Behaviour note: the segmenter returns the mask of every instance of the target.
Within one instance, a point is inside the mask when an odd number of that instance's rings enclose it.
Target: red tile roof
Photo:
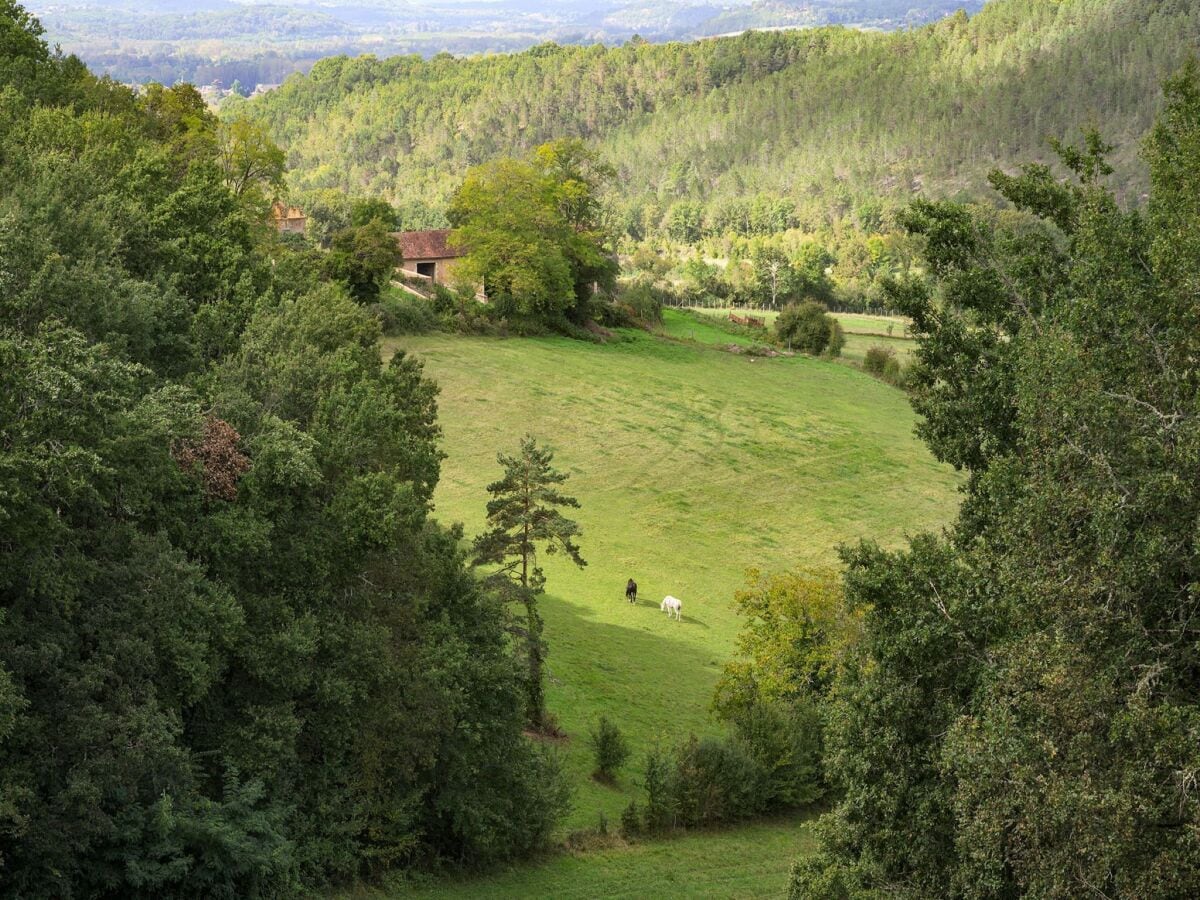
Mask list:
[[[406,261],[419,260],[457,258],[463,255],[459,249],[447,246],[447,239],[451,229],[436,229],[434,230],[399,232],[396,236],[403,257]]]

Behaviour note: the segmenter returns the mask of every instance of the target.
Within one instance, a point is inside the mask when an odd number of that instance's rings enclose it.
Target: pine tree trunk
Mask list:
[[[528,723],[534,730],[540,730],[545,723],[544,692],[542,677],[544,650],[541,636],[543,625],[537,610],[535,590],[529,587],[530,528],[528,524],[530,507],[530,486],[525,484],[525,505],[526,517],[523,532],[521,580],[526,613],[527,645],[526,649],[528,669],[526,689],[526,714]]]
[[[541,729],[545,723],[543,676],[544,649],[542,639],[543,624],[537,610],[535,596],[532,591],[526,590],[525,594],[527,637],[527,655],[528,671],[526,691],[527,695],[527,718],[530,728]]]

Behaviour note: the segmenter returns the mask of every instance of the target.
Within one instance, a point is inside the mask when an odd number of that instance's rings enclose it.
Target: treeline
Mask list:
[[[901,225],[925,241],[924,271],[888,279],[890,305],[911,318],[917,346],[905,380],[919,418],[918,432],[937,458],[967,473],[963,502],[953,527],[890,551],[869,540],[843,548],[841,580],[816,571],[756,580],[738,601],[747,618],[740,660],[727,667],[714,706],[739,725],[759,714],[806,711],[813,717],[782,733],[821,750],[820,782],[834,805],[818,824],[819,847],[796,862],[789,885],[792,900],[882,897],[1176,898],[1200,895],[1200,801],[1193,782],[1200,763],[1199,486],[1193,471],[1200,454],[1200,307],[1200,65],[1193,61],[1166,85],[1167,102],[1146,143],[1150,196],[1140,210],[1119,202],[1110,185],[1109,146],[1094,132],[1081,145],[1060,147],[1064,179],[1038,163],[991,179],[996,192],[1028,217],[997,219],[962,203],[920,200],[901,215]],[[750,736],[749,747],[788,748],[778,731],[763,728]]]
[[[864,205],[883,197],[892,207],[918,193],[948,196],[980,190],[990,169],[1034,158],[1053,164],[1047,139],[1075,136],[1082,126],[1101,122],[1116,147],[1112,157],[1117,195],[1136,200],[1146,187],[1136,151],[1159,103],[1161,79],[1181,62],[1200,36],[1200,9],[1185,0],[995,0],[970,19],[961,14],[918,30],[886,34],[837,29],[752,34],[686,44],[567,47],[546,44],[512,56],[327,59],[246,108],[287,148],[296,191],[327,189],[386,197],[401,207],[441,213],[467,167],[500,156],[518,156],[551,139],[576,135],[593,143],[619,172],[610,205],[617,229],[636,239],[667,234],[681,240],[730,233],[748,235],[790,228],[812,231],[854,217]]]
[[[486,863],[526,853],[544,843],[566,798],[556,761],[523,736],[525,689],[506,638],[507,613],[475,580],[459,549],[461,534],[429,517],[441,459],[435,387],[403,353],[382,361],[377,326],[337,273],[281,242],[266,221],[278,153],[245,124],[218,125],[192,88],[157,89],[140,98],[46,48],[37,22],[8,0],[0,0],[0,509],[0,895],[12,897],[171,896],[288,896],[403,866]]]

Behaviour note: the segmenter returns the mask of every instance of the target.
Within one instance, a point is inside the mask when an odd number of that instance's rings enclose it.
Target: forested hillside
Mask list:
[[[282,246],[266,219],[281,156],[249,129],[219,126],[189,85],[135,94],[48,50],[36,21],[10,0],[0,4],[0,897],[293,897],[329,882],[438,859],[470,864],[517,856],[544,843],[564,799],[554,763],[521,734],[520,683],[506,645],[503,613],[466,568],[456,533],[428,518],[441,460],[434,384],[404,354],[381,358],[378,323],[312,255]]]
[[[33,10],[41,15],[52,42],[83,58],[93,69],[121,81],[174,83],[181,80],[204,86],[217,79],[230,88],[236,79],[247,93],[261,82],[277,84],[290,72],[307,71],[316,60],[332,55],[371,52],[381,56],[410,53],[428,56],[441,52],[460,54],[522,50],[548,40],[566,44],[621,43],[638,34],[652,41],[691,39],[757,28],[792,28],[839,24],[890,31],[938,20],[960,8],[978,9],[985,0],[721,0],[487,0],[320,0],[276,0],[267,4],[248,0],[198,0],[194,3],[160,0],[39,0]]]
[[[736,230],[756,196],[782,227],[817,228],[879,196],[901,199],[919,191],[947,195],[979,189],[992,166],[1052,158],[1049,139],[1076,137],[1081,126],[1097,125],[1114,145],[1117,193],[1137,198],[1146,183],[1136,152],[1159,104],[1160,82],[1193,50],[1200,35],[1200,6],[1185,0],[995,0],[970,19],[963,13],[916,31],[885,34],[838,29],[753,34],[686,44],[571,47],[543,45],[521,54],[468,58],[331,58],[247,107],[287,150],[295,189],[329,187],[390,197],[415,224],[437,219],[466,167],[496,156],[519,153],[555,136],[581,136],[595,143],[619,170],[618,223],[635,236],[671,223],[679,238],[695,231]]]

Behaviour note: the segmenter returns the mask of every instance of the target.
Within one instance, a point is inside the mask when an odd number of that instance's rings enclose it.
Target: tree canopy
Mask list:
[[[599,186],[612,172],[578,141],[564,140],[540,146],[528,160],[503,159],[471,169],[451,200],[449,216],[454,227],[449,240],[466,253],[456,266],[456,275],[469,283],[480,284],[499,314],[554,325],[568,317],[580,325],[589,318],[591,298],[596,291],[610,292],[614,286],[617,266],[600,219]]]
[[[1200,69],[1193,63],[1166,84],[1167,103],[1145,146],[1152,188],[1145,212],[1123,209],[1107,185],[1106,145],[1094,134],[1062,156],[1073,177],[1057,180],[1041,164],[992,179],[1001,194],[1038,220],[999,224],[951,203],[919,203],[906,221],[926,238],[930,280],[912,278],[891,286],[896,304],[913,318],[919,344],[912,390],[930,449],[971,474],[960,518],[949,535],[918,537],[903,551],[886,551],[871,543],[845,549],[847,604],[863,621],[862,635],[828,709],[826,768],[843,798],[823,826],[823,853],[797,864],[792,896],[1072,896],[1100,892],[1109,897],[1190,896],[1200,891],[1200,805],[1191,784],[1200,733],[1195,661],[1199,493],[1193,469],[1200,450],[1197,368],[1200,170]]]
[[[989,170],[1033,159],[1057,166],[1045,138],[1066,139],[1091,122],[1105,122],[1120,195],[1136,199],[1146,187],[1136,151],[1158,108],[1160,82],[1192,52],[1200,35],[1200,11],[1195,4],[1157,0],[991,0],[975,16],[953,16],[927,26],[888,34],[843,27],[752,32],[703,41],[580,46],[545,45],[520,53],[470,56],[331,57],[237,110],[262,122],[290,154],[292,188],[378,193],[402,208],[417,205],[443,215],[459,182],[471,166],[505,157],[522,158],[544,142],[570,136],[588,141],[618,172],[610,196],[616,230],[637,239],[668,235],[690,243],[700,234],[763,235],[798,226],[808,231],[844,222],[877,231],[887,209],[908,201],[916,191],[942,197],[982,192]]]
[[[431,863],[481,864],[532,851],[545,842],[565,801],[556,761],[523,737],[523,682],[510,654],[501,604],[471,575],[455,532],[428,517],[441,461],[435,387],[404,353],[382,358],[378,326],[338,279],[323,280],[311,252],[284,244],[266,220],[265,201],[280,153],[259,133],[245,146],[203,109],[193,89],[153,87],[140,97],[44,47],[37,22],[5,3],[0,13],[0,391],[0,896],[293,896],[395,867]]]

